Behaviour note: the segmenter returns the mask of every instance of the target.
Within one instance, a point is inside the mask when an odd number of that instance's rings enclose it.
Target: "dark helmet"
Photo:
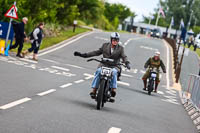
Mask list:
[[[110,38],[112,42],[112,39],[116,39],[115,40],[119,41],[120,37],[119,33],[117,32],[113,32],[112,34],[111,32]]]

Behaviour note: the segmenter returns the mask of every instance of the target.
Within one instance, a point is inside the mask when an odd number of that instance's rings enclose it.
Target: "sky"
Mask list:
[[[142,15],[146,16],[150,16],[150,13],[154,13],[154,8],[157,8],[158,6],[159,0],[106,0],[110,3],[120,3],[127,6],[128,7],[137,14],[137,16],[134,21],[137,22],[142,21],[143,19]]]

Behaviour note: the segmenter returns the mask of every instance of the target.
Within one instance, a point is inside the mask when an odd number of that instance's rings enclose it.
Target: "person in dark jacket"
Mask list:
[[[42,39],[44,35],[43,34],[44,23],[42,22],[37,26],[38,27],[34,29],[30,36],[31,46],[32,47],[27,50],[23,52],[22,53],[23,57],[29,53],[33,52],[33,60],[38,61],[37,56],[37,54],[39,50],[40,46],[42,42]]]
[[[25,25],[26,23],[27,25],[28,19],[29,18],[25,17],[23,18],[21,23],[17,24],[17,29],[15,35],[15,44],[10,47],[10,50],[18,47],[18,51],[16,56],[22,58],[23,58],[21,54],[21,52],[23,48],[24,39],[27,40],[26,37],[24,29]],[[18,46],[19,44],[19,48]]]
[[[127,58],[126,53],[125,55],[124,48],[120,45],[119,44],[119,40],[120,36],[119,33],[115,32],[113,32],[110,37],[111,41],[112,42],[106,43],[104,43],[101,48],[98,49],[98,50],[86,53],[74,52],[74,55],[86,58],[96,56],[103,55],[103,58],[107,58],[112,59],[115,61],[113,62],[119,63],[121,58],[126,65],[127,68],[130,69],[130,63]],[[95,76],[92,83],[92,92],[90,93],[91,97],[91,98],[95,99],[97,89],[98,89],[99,84],[100,80],[101,66],[104,66],[104,64],[100,63],[97,70],[95,74]],[[119,66],[115,66],[112,71],[113,73],[113,77],[111,83],[111,89],[112,87],[111,96],[114,97],[115,97],[116,93],[115,91],[117,88],[117,74],[120,68]]]
[[[146,72],[142,78],[144,85],[143,91],[144,90],[146,90],[147,78],[148,78],[150,74],[150,69],[148,68],[155,68],[157,69],[157,73],[155,87],[154,93],[155,91],[157,94],[157,88],[160,81],[159,78],[159,68],[161,67],[164,73],[166,73],[166,69],[164,64],[162,60],[160,58],[160,52],[156,51],[158,52],[155,52],[155,55],[147,60],[144,66],[145,70],[146,68],[147,70]]]

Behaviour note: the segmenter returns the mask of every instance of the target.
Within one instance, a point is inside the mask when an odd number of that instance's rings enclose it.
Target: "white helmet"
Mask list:
[[[112,39],[115,39],[119,41],[120,37],[119,33],[117,32],[113,32],[112,34],[111,32],[110,38],[112,42]]]
[[[156,51],[154,56],[160,56],[160,52],[158,51]]]

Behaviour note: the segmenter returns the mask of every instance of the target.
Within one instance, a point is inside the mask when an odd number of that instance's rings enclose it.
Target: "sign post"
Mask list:
[[[77,20],[74,20],[73,25],[73,32],[75,32],[75,29],[77,24]]]
[[[14,2],[14,5],[9,9],[5,15],[5,16],[10,18],[10,20],[7,34],[6,39],[5,46],[6,48],[5,55],[8,56],[8,52],[10,45],[9,43],[7,47],[7,45],[10,32],[12,20],[14,19],[18,19],[18,17],[16,7],[16,2]]]

